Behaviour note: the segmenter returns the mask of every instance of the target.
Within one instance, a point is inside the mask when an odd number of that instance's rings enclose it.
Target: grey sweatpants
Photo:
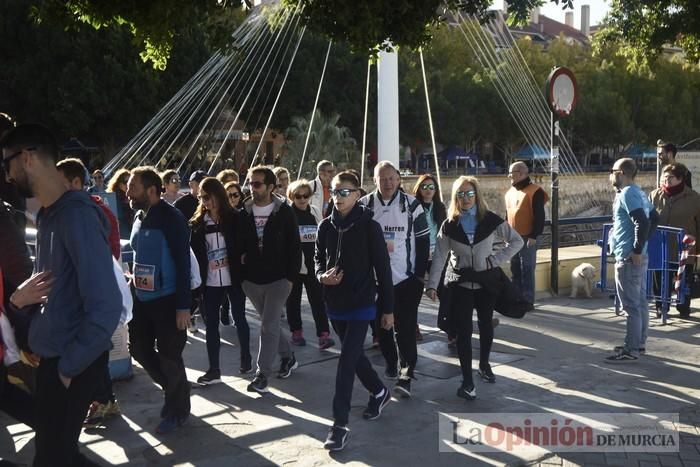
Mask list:
[[[272,373],[276,352],[283,358],[289,358],[292,354],[289,338],[283,328],[281,321],[282,312],[291,289],[291,284],[286,278],[267,284],[256,284],[246,280],[242,284],[242,289],[255,308],[261,319],[260,342],[257,363],[257,371],[267,376]]]

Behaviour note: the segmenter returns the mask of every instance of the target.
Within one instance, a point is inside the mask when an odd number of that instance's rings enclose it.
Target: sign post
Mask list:
[[[559,227],[558,223],[559,217],[559,153],[560,131],[559,120],[569,115],[575,106],[577,99],[577,86],[575,77],[569,69],[562,67],[554,67],[547,80],[546,87],[547,101],[551,110],[550,123],[550,156],[551,162],[550,166],[551,178],[551,243],[550,288],[553,295],[558,295],[558,269]]]

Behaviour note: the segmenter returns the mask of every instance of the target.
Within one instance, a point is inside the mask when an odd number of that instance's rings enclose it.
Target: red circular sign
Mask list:
[[[553,69],[548,78],[546,87],[547,95],[547,101],[550,108],[557,116],[562,117],[567,116],[572,112],[576,105],[577,99],[577,84],[576,79],[572,71],[564,67],[558,67]]]

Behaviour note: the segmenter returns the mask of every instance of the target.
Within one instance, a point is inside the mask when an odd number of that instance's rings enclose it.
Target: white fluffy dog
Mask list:
[[[571,274],[572,282],[570,298],[576,298],[578,290],[583,290],[588,298],[592,298],[592,292],[594,284],[596,268],[592,265],[588,263],[582,263],[573,269]]]

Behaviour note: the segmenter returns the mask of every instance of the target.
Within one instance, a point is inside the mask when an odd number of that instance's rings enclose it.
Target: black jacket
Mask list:
[[[224,210],[221,221],[221,228],[226,244],[229,268],[232,284],[240,284],[242,277],[242,268],[241,257],[245,251],[245,245],[251,242],[255,243],[255,239],[245,238],[249,233],[246,227],[244,215],[232,208]],[[207,246],[206,239],[207,227],[203,219],[202,221],[192,225],[192,232],[190,240],[191,246],[199,265],[200,273],[202,281],[202,289],[206,286],[208,270]]]
[[[18,216],[14,208],[0,199],[0,269],[2,269],[5,283],[5,294],[8,298],[22,282],[31,276],[33,266],[28,249],[25,241],[25,237],[24,228],[17,222]]]
[[[297,222],[291,207],[280,197],[273,195],[274,208],[264,228],[262,248],[259,248],[254,218],[252,210],[253,200],[249,198],[241,212],[244,217],[244,224],[246,232],[246,239],[253,239],[245,245],[245,264],[243,270],[243,279],[248,280],[256,284],[267,284],[282,279],[286,279],[293,282],[298,277],[301,266],[301,247]]]
[[[300,239],[301,243],[301,249],[303,253],[303,260],[309,275],[310,274],[314,274],[314,269],[315,241],[307,241],[305,242]],[[306,211],[301,211],[293,205],[291,205],[299,226],[317,226],[317,221],[311,210],[311,205],[308,205]]]
[[[198,200],[192,193],[188,193],[177,200],[176,200],[173,206],[177,208],[183,215],[188,222],[189,223],[197,209],[198,205]]]
[[[352,312],[375,304],[375,297],[379,294],[376,302],[378,313],[393,314],[394,302],[392,276],[388,252],[380,225],[372,219],[372,212],[357,203],[344,219],[339,218],[336,210],[321,222],[317,235],[315,265],[316,277],[320,280],[320,276],[328,270],[337,265],[344,274],[340,284],[333,286],[323,286],[324,298],[329,308],[337,312],[342,311]]]

